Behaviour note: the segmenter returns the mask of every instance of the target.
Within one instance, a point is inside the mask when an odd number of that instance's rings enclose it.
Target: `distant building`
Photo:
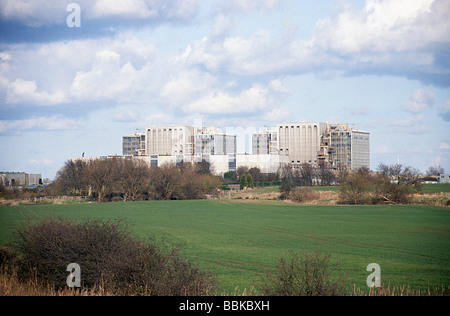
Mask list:
[[[450,174],[441,174],[439,177],[439,182],[442,183],[450,183]]]
[[[329,150],[330,150],[329,163],[334,169],[342,169],[355,170],[363,167],[370,168],[370,133],[349,129],[347,124],[338,124],[331,127],[328,134]]]
[[[310,164],[314,167],[324,167],[334,169],[343,169],[353,170],[363,167],[370,168],[370,133],[348,128],[348,123],[332,124],[319,122],[315,123],[280,123],[275,130],[268,130],[252,134],[252,155],[237,153],[237,137],[222,132],[216,127],[172,126],[157,126],[147,127],[145,133],[136,133],[132,135],[123,137],[123,155],[137,157],[147,160],[151,166],[160,166],[166,163],[178,164],[182,162],[196,163],[204,160],[211,163],[216,174],[222,174],[229,171],[237,170],[240,166],[257,167],[264,173],[275,173],[282,167],[287,165],[293,168],[301,168],[302,164]]]
[[[15,188],[20,188],[34,186],[38,186],[43,185],[42,174],[30,174],[23,172],[0,172],[0,181],[5,187],[12,188],[17,187]]]
[[[228,135],[219,131],[217,127],[209,127],[200,130],[196,132],[195,139],[195,150],[194,154],[197,155],[209,154],[210,155],[220,155],[235,154],[237,150],[236,135]]]
[[[362,167],[370,168],[370,133],[348,128],[348,124],[344,123],[339,124],[319,123],[290,123],[278,125],[279,154],[287,156],[292,167],[299,167],[305,163],[313,165],[335,169],[342,169],[355,170]]]
[[[142,156],[146,155],[146,143],[145,138],[146,140],[146,134],[144,133],[135,133],[135,134],[127,136],[123,136],[122,145],[122,151],[124,156]]]
[[[256,133],[252,135],[252,154],[257,155],[278,155],[279,151],[278,138],[278,131],[265,131],[260,133]]]
[[[318,155],[320,151],[322,139],[325,133],[329,128],[329,123],[285,123],[283,124],[278,124],[279,155],[289,156],[289,163],[294,167],[299,167],[303,164],[306,163],[314,165],[318,165]]]
[[[146,128],[146,155],[161,155],[165,156],[180,155],[194,155],[194,145],[195,128],[192,126],[155,126]]]

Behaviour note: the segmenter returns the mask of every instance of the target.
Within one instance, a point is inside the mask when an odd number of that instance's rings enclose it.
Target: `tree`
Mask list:
[[[160,167],[152,167],[150,174],[150,181],[149,198],[159,200],[169,200],[204,199],[207,194],[213,195],[217,194],[217,190],[221,185],[219,177],[205,174],[201,174],[193,170],[186,168],[182,170],[172,165],[168,164]]]
[[[237,175],[236,171],[229,171],[224,173],[223,177],[225,180],[236,181],[237,179]]]
[[[254,188],[255,184],[254,186],[254,181],[252,176],[253,175],[249,174],[248,173],[247,178],[248,187],[253,188]]]
[[[369,195],[371,184],[369,179],[365,173],[361,172],[353,172],[348,175],[346,179],[340,183],[339,192],[340,199],[345,202],[353,204],[365,204],[369,202]]]
[[[323,186],[328,186],[334,183],[336,179],[336,177],[332,170],[324,167],[322,165],[318,171],[318,176],[320,179],[320,185]]]
[[[301,185],[313,186],[313,180],[315,176],[315,171],[312,165],[307,163],[305,163],[301,165],[300,172],[300,181]]]
[[[426,174],[428,176],[439,176],[445,172],[444,168],[443,168],[438,164],[439,165],[431,166],[427,169]]]
[[[170,165],[164,165],[160,167],[152,167],[150,174],[150,189],[149,193],[151,198],[158,200],[172,200],[177,199],[179,191],[177,185],[181,173],[179,169],[174,166]]]
[[[242,166],[238,167],[236,171],[237,175],[238,178],[241,179],[241,176],[248,173],[249,169],[247,166]]]
[[[111,159],[100,159],[92,161],[86,166],[86,178],[91,189],[93,194],[96,194],[99,202],[104,202],[107,196],[119,190],[119,183],[121,174],[120,169],[120,162],[118,158],[113,158]]]
[[[390,165],[381,164],[377,167],[380,174],[377,180],[377,193],[385,200],[392,203],[404,203],[408,202],[408,198],[411,193],[410,187],[414,186],[419,193],[422,187],[420,180],[420,173],[417,169],[407,166],[406,167],[400,164]]]
[[[263,181],[263,174],[262,174],[260,169],[256,167],[253,167],[248,170],[248,175],[252,175],[251,176],[254,182],[258,182]]]
[[[245,174],[242,174],[240,178],[240,189],[242,190],[246,187],[248,186],[247,178]]]
[[[57,173],[55,181],[55,185],[59,193],[63,195],[80,195],[86,188],[87,184],[85,171],[87,163],[79,159],[77,160],[68,160],[64,165]]]
[[[203,159],[202,160],[202,161],[196,163],[196,171],[200,174],[208,175],[212,175],[213,173],[213,167],[211,163]]]
[[[150,169],[147,163],[141,160],[137,159],[126,159],[122,161],[121,168],[121,173],[119,183],[120,190],[123,194],[124,201],[136,201],[138,198],[144,191],[148,185],[150,178]]]

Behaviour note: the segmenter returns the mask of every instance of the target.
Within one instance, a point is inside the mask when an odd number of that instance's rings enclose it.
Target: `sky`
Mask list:
[[[52,180],[67,160],[74,157],[122,154],[122,137],[155,125],[190,125],[217,126],[225,131],[243,135],[275,126],[279,123],[302,122],[349,123],[351,127],[371,133],[371,167],[374,171],[380,163],[391,164],[399,163],[425,171],[431,166],[439,165],[450,173],[450,0],[100,0],[0,0],[0,171],[39,173]],[[251,151],[248,139],[239,138],[238,152]]]

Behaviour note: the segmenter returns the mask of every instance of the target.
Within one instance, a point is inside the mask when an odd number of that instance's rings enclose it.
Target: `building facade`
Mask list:
[[[301,167],[302,164],[307,163],[315,166],[336,169],[340,169],[355,170],[362,167],[370,168],[370,133],[349,128],[347,123],[334,124],[324,123],[289,123],[289,124],[278,124],[279,155],[284,155],[289,157],[289,163],[294,167]]]
[[[146,155],[161,155],[165,156],[178,155],[194,155],[194,139],[195,131],[193,126],[156,126],[146,128]]]
[[[252,135],[252,154],[257,155],[278,155],[279,151],[278,138],[278,131],[265,131],[260,133],[256,133]]]
[[[146,134],[144,133],[135,133],[135,134],[127,136],[123,136],[122,141],[122,151],[124,156],[145,156],[146,154],[146,149],[145,151],[146,145]]]
[[[236,135],[227,135],[226,133],[222,133],[217,127],[209,127],[197,131],[195,138],[195,155],[202,155],[206,154],[211,155],[220,155],[235,154],[237,150]]]
[[[450,183],[450,174],[440,174],[439,178],[439,182],[442,183]]]
[[[305,163],[317,167],[354,170],[363,167],[370,168],[370,133],[348,128],[348,123],[333,124],[319,122],[315,123],[288,123],[278,124],[276,129],[252,134],[252,154],[237,154],[237,137],[222,132],[216,127],[172,126],[159,126],[147,127],[145,132],[123,137],[123,155],[147,157],[150,165],[155,166],[160,166],[166,163],[195,162],[207,161],[212,164],[216,174],[237,170],[240,166],[257,167],[264,173],[275,173],[283,166],[288,165],[293,168],[300,168]]]
[[[322,142],[323,137],[328,128],[329,124],[325,123],[288,123],[284,124],[278,124],[279,155],[289,156],[289,163],[294,167],[299,167],[305,163],[316,165],[318,164],[318,156]]]
[[[10,188],[14,188],[33,187],[43,185],[43,180],[41,174],[30,174],[23,172],[0,172],[0,182],[6,187]]]

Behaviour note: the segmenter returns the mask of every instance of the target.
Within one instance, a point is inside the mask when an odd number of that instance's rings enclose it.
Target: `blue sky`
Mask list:
[[[151,125],[191,125],[201,120],[203,125],[215,125],[225,130],[249,132],[285,122],[349,122],[354,127],[371,133],[371,166],[374,170],[380,162],[391,164],[399,162],[424,171],[430,166],[439,164],[450,173],[450,2],[446,0],[370,0],[362,1],[340,0],[303,1],[285,0],[70,0],[0,0],[0,170],[42,173],[44,177],[54,178],[59,168],[71,157],[121,154],[121,137]],[[79,4],[81,27],[67,27],[68,3]],[[248,141],[241,140],[239,151],[248,150]]]

